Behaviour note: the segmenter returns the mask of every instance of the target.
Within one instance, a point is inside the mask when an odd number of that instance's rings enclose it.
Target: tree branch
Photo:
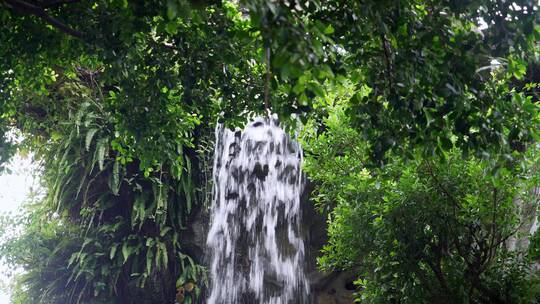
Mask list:
[[[430,161],[426,161],[427,169],[428,167],[428,172],[435,182],[437,186],[444,194],[450,201],[454,206],[457,209],[461,209],[460,205],[454,197],[443,185],[439,180],[433,171]],[[455,208],[454,211],[455,213]]]
[[[11,6],[13,10],[23,13],[31,14],[39,18],[61,31],[67,34],[80,39],[84,40],[85,37],[83,33],[76,30],[68,26],[62,22],[55,18],[47,14],[45,10],[41,7],[35,5],[21,0],[6,0],[7,4]],[[68,3],[67,0],[63,2]]]

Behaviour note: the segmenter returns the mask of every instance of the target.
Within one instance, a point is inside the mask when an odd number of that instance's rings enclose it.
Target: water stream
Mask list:
[[[303,240],[300,231],[300,196],[303,189],[303,176],[301,171],[302,153],[300,145],[289,137],[279,126],[276,118],[257,118],[242,130],[231,131],[218,124],[216,130],[216,142],[213,173],[213,204],[211,210],[211,224],[207,239],[208,252],[210,253],[210,293],[207,303],[212,304],[265,303],[270,304],[307,303],[309,294],[309,284],[303,269],[305,252]]]

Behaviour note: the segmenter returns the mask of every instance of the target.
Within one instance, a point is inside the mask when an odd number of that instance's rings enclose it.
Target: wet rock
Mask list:
[[[264,180],[268,174],[269,173],[269,169],[268,164],[261,165],[260,163],[256,163],[256,164],[254,167],[253,174],[260,180]]]

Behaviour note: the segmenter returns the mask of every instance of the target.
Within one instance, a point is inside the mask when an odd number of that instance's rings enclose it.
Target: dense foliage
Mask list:
[[[314,200],[322,209],[330,209],[328,230],[329,240],[318,262],[326,269],[354,269],[358,274],[358,297],[361,303],[533,303],[540,300],[540,281],[534,265],[538,257],[528,252],[527,248],[512,246],[521,227],[526,227],[523,237],[529,238],[530,219],[534,220],[539,197],[534,187],[538,185],[536,170],[538,163],[534,150],[526,162],[520,162],[518,168],[498,169],[494,175],[490,163],[473,158],[464,160],[458,150],[449,151],[445,158],[429,159],[420,156],[406,162],[396,154],[383,169],[367,170],[365,164],[367,160],[363,140],[350,124],[342,105],[338,106],[325,121],[328,130],[316,136],[306,134],[307,172],[313,181],[319,184]]]
[[[536,201],[524,195],[535,185],[535,142],[538,138],[538,88],[540,84],[538,6],[533,0],[500,1],[482,0],[460,1],[433,0],[301,1],[119,1],[0,0],[0,161],[0,169],[16,150],[31,150],[41,162],[46,195],[20,218],[6,219],[0,252],[8,264],[25,270],[16,279],[15,303],[162,303],[202,301],[207,276],[196,253],[185,242],[192,238],[191,221],[207,204],[213,126],[219,120],[236,126],[269,108],[292,128],[302,125],[308,173],[315,187],[314,200],[329,217],[329,241],[319,262],[326,269],[354,269],[358,275],[358,301],[370,303],[522,303],[539,296],[537,278],[530,265],[539,259],[539,236],[532,237],[530,248],[508,251],[508,240],[530,238],[515,232],[523,218],[515,201],[522,201],[535,215]],[[11,129],[18,129],[25,137],[20,145],[10,140]]]
[[[20,277],[15,301],[23,303],[36,300],[44,303],[89,302],[149,303],[170,302],[185,284],[192,284],[183,296],[187,302],[198,297],[207,280],[205,272],[190,256],[192,248],[183,248],[182,243],[189,238],[189,217],[194,209],[200,209],[206,197],[207,167],[206,143],[212,129],[209,124],[201,124],[201,119],[214,121],[222,99],[230,99],[233,93],[239,103],[249,100],[259,82],[257,65],[233,60],[232,54],[241,55],[256,52],[254,46],[235,38],[236,32],[249,25],[240,18],[236,9],[229,5],[217,11],[213,9],[203,12],[194,11],[183,18],[171,18],[141,7],[147,16],[138,16],[140,34],[131,33],[118,41],[114,32],[99,42],[103,44],[116,43],[114,47],[105,45],[97,46],[66,39],[81,48],[76,51],[68,47],[58,60],[67,60],[71,51],[83,53],[67,63],[59,63],[49,58],[34,66],[38,77],[22,66],[32,63],[29,58],[8,56],[9,49],[3,49],[7,66],[3,71],[16,79],[6,78],[6,118],[26,136],[22,148],[32,150],[43,162],[43,183],[47,193],[38,211],[33,211],[22,225],[30,225],[22,235],[5,246],[8,259],[15,265],[22,266],[27,273]],[[26,30],[15,23],[25,22],[16,15],[5,14],[3,26]],[[46,41],[36,40],[37,45],[24,46],[40,49]],[[18,36],[7,48],[23,42]],[[47,28],[38,28],[53,35],[59,34]],[[94,14],[102,16],[97,4]],[[36,82],[37,89],[25,81]]]

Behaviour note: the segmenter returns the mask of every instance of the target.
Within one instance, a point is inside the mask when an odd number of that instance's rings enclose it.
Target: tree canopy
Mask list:
[[[1,242],[0,251],[8,264],[25,269],[17,279],[13,303],[164,303],[201,301],[208,277],[193,248],[184,245],[192,236],[192,219],[209,205],[213,129],[218,121],[235,127],[268,110],[278,114],[288,130],[299,130],[305,149],[306,171],[315,189],[312,199],[328,218],[329,240],[319,261],[323,269],[356,269],[359,301],[370,303],[522,303],[538,298],[538,279],[531,267],[538,259],[538,242],[531,238],[530,250],[507,251],[507,241],[514,237],[523,219],[516,202],[521,195],[536,213],[535,198],[523,195],[534,191],[539,120],[538,89],[540,85],[538,3],[532,0],[498,1],[490,0],[238,1],[0,0],[0,171],[16,151],[32,151],[41,162],[45,197],[31,205],[21,218],[5,218],[3,226],[18,232]],[[15,129],[25,138],[20,144],[10,139]]]

